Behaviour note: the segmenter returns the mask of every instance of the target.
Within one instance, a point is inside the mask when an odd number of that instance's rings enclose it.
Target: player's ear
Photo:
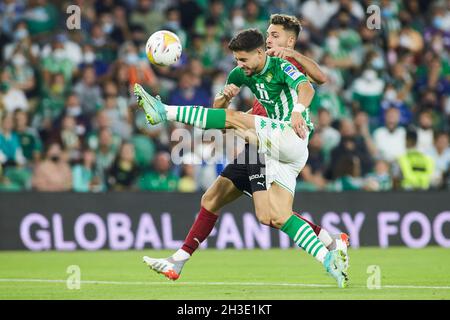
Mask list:
[[[263,47],[259,47],[258,49],[257,47],[257,52],[260,57],[264,55],[265,53],[265,51]]]
[[[296,39],[296,37],[295,37],[291,35],[291,36],[288,37],[288,42],[287,40],[288,47],[292,48],[295,47]]]

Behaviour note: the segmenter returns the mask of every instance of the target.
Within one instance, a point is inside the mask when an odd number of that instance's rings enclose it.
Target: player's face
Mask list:
[[[263,68],[265,61],[265,54],[261,47],[249,52],[243,51],[239,51],[233,52],[238,67],[242,68],[242,69],[247,76],[251,76],[261,69],[261,65]]]
[[[267,30],[266,41],[266,46],[268,50],[274,47],[282,47],[293,48],[295,44],[295,38],[291,32],[286,31],[282,25],[277,25],[271,24]]]

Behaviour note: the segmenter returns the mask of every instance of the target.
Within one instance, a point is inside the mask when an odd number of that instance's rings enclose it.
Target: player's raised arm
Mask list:
[[[228,77],[227,82],[223,90],[217,94],[216,94],[213,105],[214,108],[227,108],[232,98],[238,95],[241,87],[243,83],[242,73],[237,66],[230,73]]]
[[[233,98],[239,93],[240,89],[239,87],[238,87],[234,84],[227,84],[222,91],[221,91],[217,94],[216,95],[213,103],[213,107],[216,108],[227,108],[232,98]]]
[[[267,50],[267,54],[271,56],[275,56],[284,59],[292,58],[298,62],[298,63],[303,69],[309,78],[315,83],[321,85],[327,81],[327,77],[323,71],[321,70],[319,65],[312,59],[290,48],[280,47],[274,47]]]

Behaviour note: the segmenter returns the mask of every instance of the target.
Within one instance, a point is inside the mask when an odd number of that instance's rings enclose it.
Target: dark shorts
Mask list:
[[[245,149],[234,161],[234,162],[226,166],[220,175],[231,180],[237,189],[238,189],[250,197],[254,192],[266,190],[265,171],[264,156],[261,154],[257,154],[254,146],[246,144]]]

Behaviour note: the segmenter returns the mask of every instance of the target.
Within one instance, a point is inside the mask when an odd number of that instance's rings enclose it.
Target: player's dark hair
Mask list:
[[[262,34],[259,30],[255,29],[248,29],[240,32],[234,36],[228,44],[228,48],[232,51],[244,51],[249,52],[261,47],[264,47],[264,38]]]
[[[284,30],[291,31],[292,33],[293,31],[296,36],[297,39],[302,29],[301,25],[298,19],[294,16],[283,14],[272,14],[270,17],[270,24],[283,26]]]

